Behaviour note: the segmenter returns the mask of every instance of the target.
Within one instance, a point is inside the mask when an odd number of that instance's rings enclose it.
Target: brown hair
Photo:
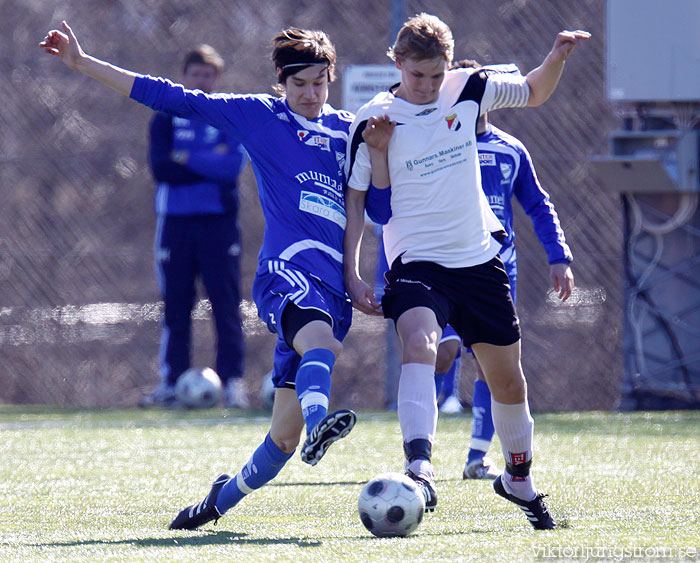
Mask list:
[[[219,75],[223,71],[224,65],[224,60],[214,48],[207,44],[203,44],[188,53],[185,57],[183,65],[183,74],[191,64],[204,64],[213,66]]]
[[[393,61],[407,59],[423,60],[441,57],[449,63],[452,59],[454,51],[454,42],[450,28],[436,16],[421,13],[412,17],[405,22],[398,34],[394,45],[388,50],[387,54]]]
[[[462,60],[454,61],[450,66],[451,69],[464,68],[481,68],[483,65],[475,60],[471,59],[460,59]]]
[[[336,58],[335,48],[325,32],[318,30],[309,30],[293,27],[282,31],[272,39],[273,50],[271,56],[276,68],[278,77],[278,84],[283,85],[288,77],[312,65],[323,65],[327,66],[328,79],[331,83],[335,77],[334,73]]]

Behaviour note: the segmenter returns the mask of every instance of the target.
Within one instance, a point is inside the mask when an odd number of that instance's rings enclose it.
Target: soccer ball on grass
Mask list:
[[[400,537],[407,536],[415,530],[422,520],[425,509],[425,501],[415,482],[405,475],[398,473],[386,473],[376,477],[368,482],[361,492],[358,503],[358,507],[360,518],[365,527],[374,535],[378,537]]]
[[[222,385],[218,376],[214,370],[210,368],[191,368],[180,375],[176,382],[175,389],[176,398],[184,407],[191,408],[208,408],[212,407],[220,401],[222,393]]]

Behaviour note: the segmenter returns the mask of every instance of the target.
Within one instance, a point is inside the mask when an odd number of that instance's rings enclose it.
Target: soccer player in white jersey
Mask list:
[[[80,71],[154,109],[202,121],[225,132],[244,146],[253,165],[265,221],[265,232],[252,291],[259,315],[278,336],[274,362],[274,381],[276,388],[270,432],[236,476],[219,475],[205,499],[182,510],[170,524],[171,529],[194,529],[217,519],[247,495],[273,479],[290,458],[299,443],[304,426],[308,433],[300,454],[304,462],[314,466],[332,443],[348,434],[355,422],[356,414],[346,408],[328,414],[332,369],[351,321],[352,307],[344,291],[342,250],[345,221],[344,198],[344,160],[352,115],[327,105],[328,87],[334,76],[335,49],[324,32],[289,28],[274,38],[272,55],[282,96],[218,94],[211,96],[199,90],[192,91],[163,79],[140,75],[114,66],[84,53],[70,27],[63,21],[63,31],[51,30],[39,45],[48,53],[59,57],[69,68]]]
[[[385,316],[394,319],[404,348],[398,398],[398,415],[408,461],[408,474],[422,486],[428,511],[438,504],[430,455],[437,422],[434,376],[436,351],[444,326],[449,322],[478,358],[492,392],[494,424],[502,445],[507,469],[493,484],[497,493],[521,508],[536,529],[554,529],[554,522],[531,477],[533,427],[520,360],[520,330],[503,265],[497,256],[504,231],[481,190],[475,131],[479,114],[500,108],[542,105],[556,88],[566,60],[576,45],[591,35],[583,31],[561,31],[541,65],[524,77],[467,69],[447,70],[454,52],[450,28],[435,16],[420,14],[406,21],[389,53],[401,73],[401,83],[391,91],[380,93],[359,111],[352,128],[347,162],[350,173],[346,194],[345,281],[355,307],[369,314],[379,314],[380,308],[369,285],[360,278],[357,265],[362,230],[365,193],[371,183],[378,188],[391,187],[391,218],[383,233],[390,269],[381,308]]]

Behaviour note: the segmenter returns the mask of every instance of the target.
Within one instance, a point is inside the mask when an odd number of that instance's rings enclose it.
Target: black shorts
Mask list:
[[[510,292],[509,280],[500,257],[496,256],[488,262],[477,266],[461,268],[447,268],[431,262],[420,261],[404,264],[399,256],[385,275],[387,285],[382,301],[384,316],[397,322],[399,317],[408,310],[420,306],[427,307],[434,312],[442,330],[448,322],[461,337],[465,346],[480,343],[506,346],[517,342],[521,336],[519,322]]]

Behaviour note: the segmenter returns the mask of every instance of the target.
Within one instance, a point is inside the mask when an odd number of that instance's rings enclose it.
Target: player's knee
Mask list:
[[[343,344],[339,341],[335,339],[333,339],[328,343],[327,348],[333,353],[336,358],[340,355],[343,350]]]
[[[285,453],[289,454],[295,451],[300,442],[299,435],[276,435],[271,432],[271,437],[276,446]]]
[[[414,331],[404,337],[404,360],[408,362],[427,363],[435,363],[437,355],[437,345],[430,335],[423,331]]]
[[[527,396],[527,391],[525,379],[521,376],[501,379],[497,397],[492,388],[492,393],[497,401],[513,404],[524,402]]]

